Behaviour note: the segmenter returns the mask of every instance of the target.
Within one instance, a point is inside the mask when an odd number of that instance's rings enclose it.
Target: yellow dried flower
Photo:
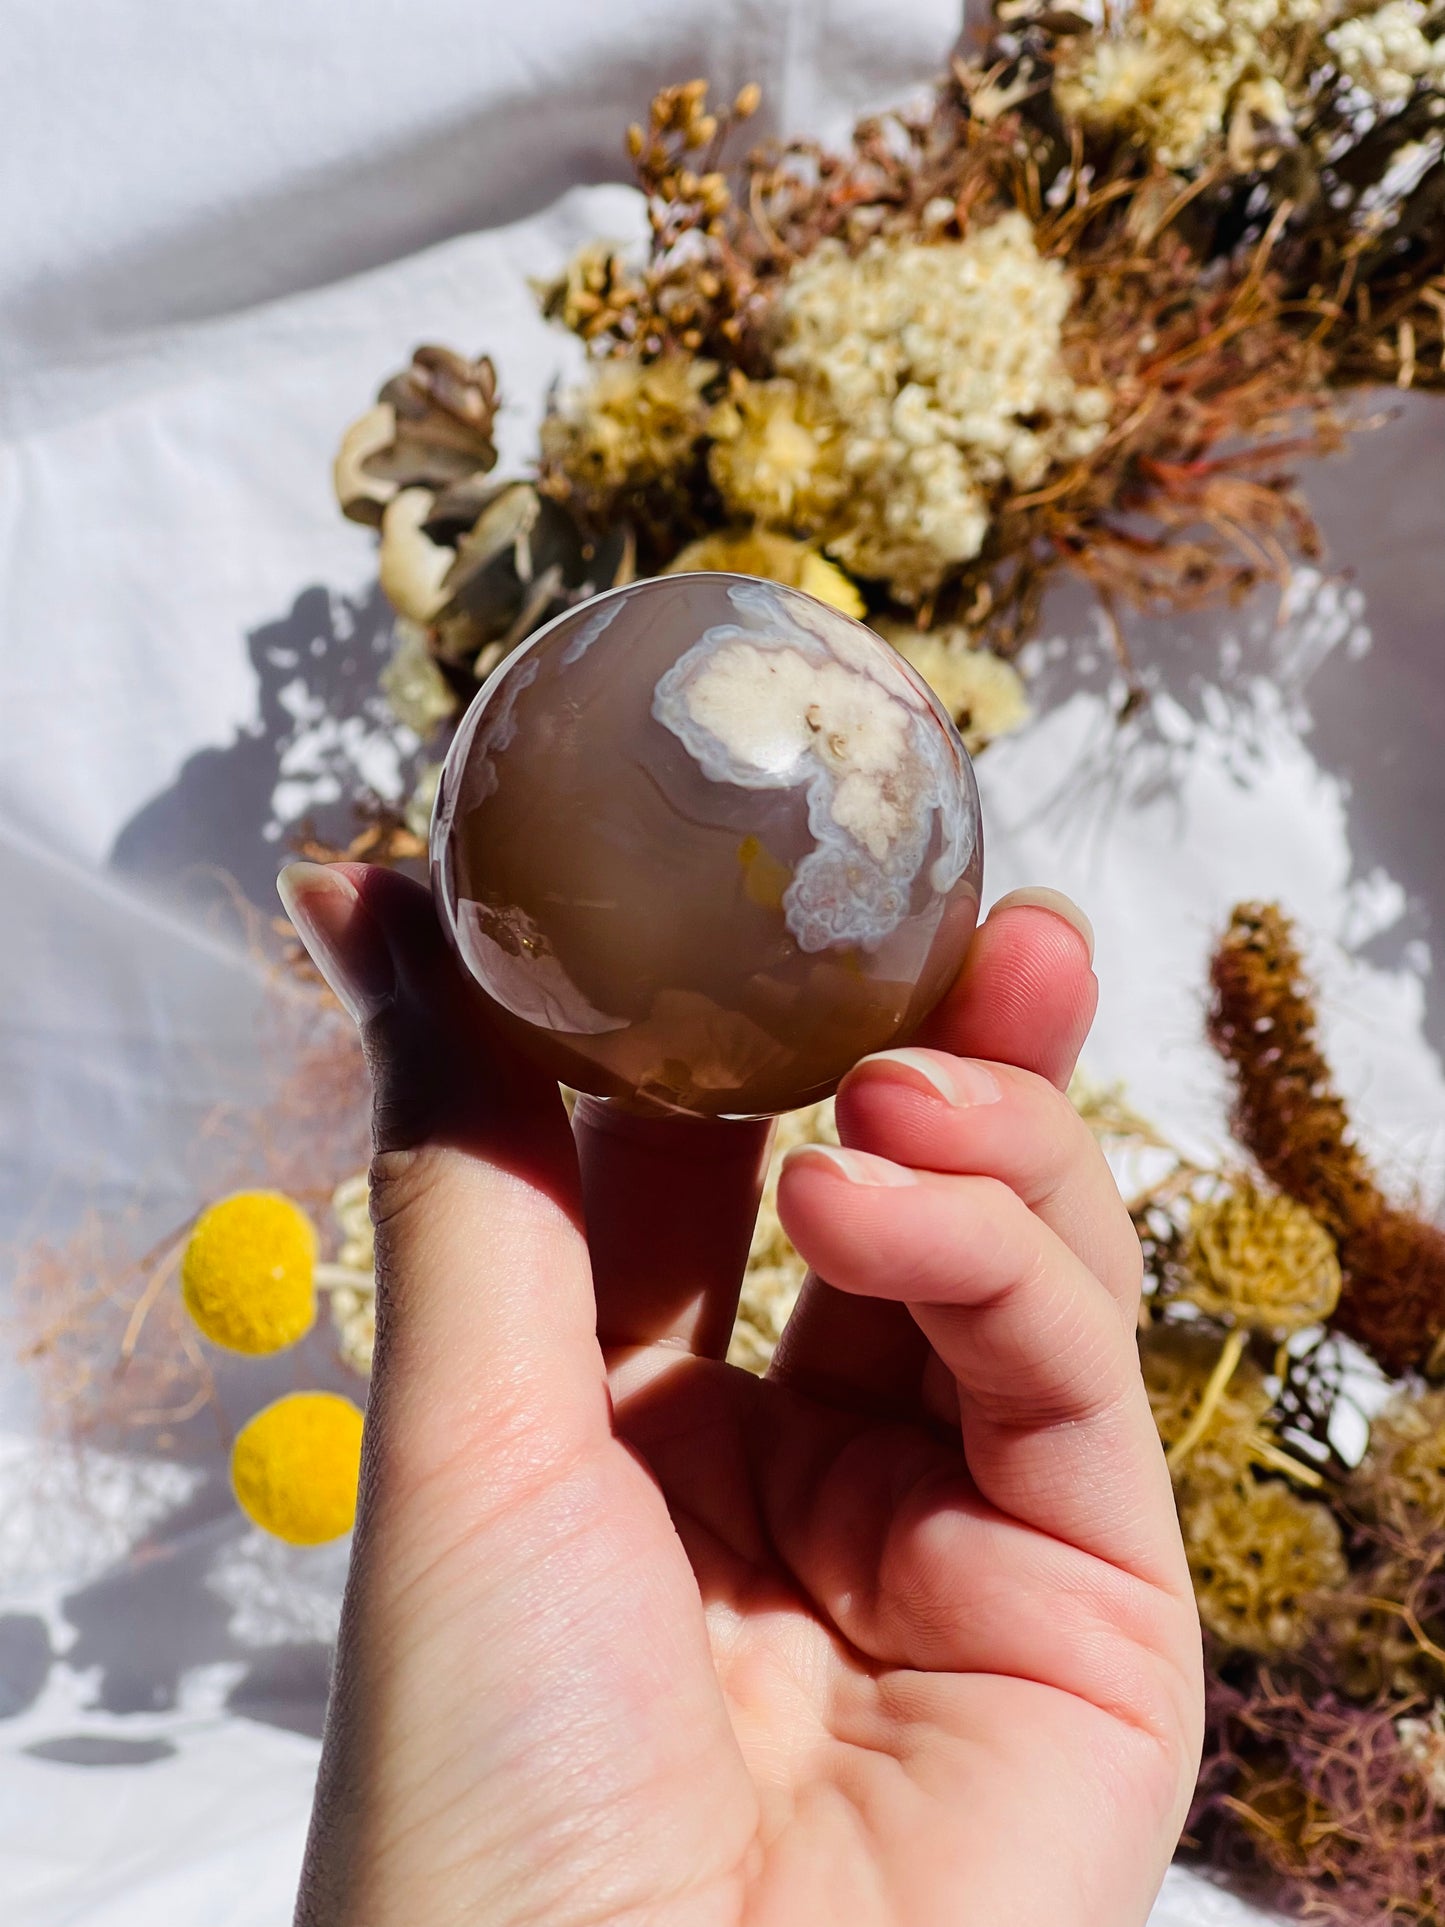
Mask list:
[[[925,632],[898,622],[882,622],[877,629],[930,686],[959,727],[970,754],[977,754],[988,742],[1021,728],[1033,716],[1023,681],[1013,665],[984,648],[972,646],[968,629],[955,625]]]
[[[316,1240],[310,1221],[294,1202],[277,1192],[255,1191],[235,1194],[212,1205],[199,1216],[181,1258],[182,1300],[201,1333],[213,1343],[250,1356],[280,1351],[301,1339],[314,1323]]]
[[[1239,1322],[1282,1336],[1326,1320],[1334,1310],[1341,1290],[1341,1271],[1333,1238],[1306,1208],[1287,1196],[1266,1192],[1244,1181],[1213,1197],[1194,1200],[1184,1247],[1186,1280],[1181,1293],[1206,1314]]]
[[[757,576],[799,589],[852,617],[862,617],[865,605],[857,589],[842,570],[807,545],[786,537],[756,531],[710,535],[688,545],[664,571],[669,574],[693,571],[730,572]]]
[[[231,1479],[237,1501],[250,1519],[263,1530],[294,1545],[314,1545],[338,1538],[352,1528],[356,1509],[363,1416],[357,1405],[339,1395],[315,1391],[289,1394],[257,1413],[239,1432],[231,1453]]]
[[[1139,1334],[1141,1365],[1151,1408],[1164,1447],[1172,1448],[1189,1430],[1220,1356],[1220,1334],[1193,1324],[1156,1323]],[[1235,1479],[1248,1464],[1272,1401],[1259,1366],[1247,1357],[1240,1360],[1219,1397],[1205,1429],[1189,1453],[1186,1463],[1191,1478]]]
[[[728,397],[714,409],[707,428],[712,441],[708,459],[709,474],[732,515],[768,526],[810,533],[822,528],[849,492],[840,468],[838,425],[830,416],[811,405],[795,382],[784,378],[755,382],[735,377]]]
[[[1117,12],[1113,30],[1060,39],[1053,93],[1063,112],[1094,125],[1121,129],[1144,142],[1166,167],[1187,171],[1206,161],[1228,131],[1223,153],[1240,170],[1271,163],[1290,145],[1291,93],[1305,109],[1329,68],[1383,107],[1398,106],[1409,99],[1419,82],[1445,76],[1445,43],[1431,35],[1442,14],[1437,0],[1386,0],[1384,5],[1323,6],[1320,0],[1152,0]]]
[[[425,629],[403,617],[395,623],[396,648],[378,680],[395,718],[423,739],[430,736],[438,724],[455,716],[459,705],[457,696],[447,682],[427,646]]]
[[[643,488],[675,474],[692,460],[707,425],[709,408],[702,394],[717,373],[715,363],[691,357],[670,354],[648,364],[631,357],[619,357],[600,364],[588,385],[572,392],[542,424],[541,445],[545,461],[559,470],[585,501],[603,505],[625,490]]]
[[[806,1142],[838,1143],[831,1099],[778,1118],[733,1336],[728,1355],[729,1362],[761,1375],[766,1369],[806,1275],[806,1265],[784,1232],[777,1211],[777,1189],[782,1162],[787,1151]]]
[[[1247,1474],[1232,1481],[1206,1481],[1181,1493],[1180,1522],[1202,1623],[1230,1646],[1266,1657],[1297,1650],[1311,1634],[1327,1606],[1330,1594],[1344,1582],[1347,1572],[1339,1524],[1326,1503],[1301,1499],[1277,1478],[1257,1482]]]
[[[534,280],[531,285],[545,317],[586,338],[610,326],[642,292],[642,285],[631,273],[616,245],[601,240],[584,244],[554,280]],[[644,139],[642,129],[634,125],[628,132],[629,149],[636,137],[635,154],[641,152]]]
[[[1166,167],[1182,171],[1198,164],[1210,142],[1223,132],[1231,91],[1244,70],[1240,60],[1148,26],[1141,37],[1088,37],[1089,45],[1078,48],[1076,61],[1063,60],[1053,91],[1064,113],[1094,125],[1125,128],[1139,136]]]
[[[1140,138],[1166,167],[1184,171],[1197,165],[1220,138],[1237,106],[1288,118],[1288,107],[1280,83],[1302,66],[1319,21],[1320,0],[1155,0],[1122,13],[1117,31],[1078,36],[1062,43],[1053,94],[1063,112],[1093,124],[1124,129]],[[1247,148],[1240,157],[1248,163],[1256,157]]]
[[[1350,1480],[1352,1496],[1377,1517],[1445,1531],[1445,1387],[1420,1391],[1400,1391],[1371,1422],[1368,1450]]]

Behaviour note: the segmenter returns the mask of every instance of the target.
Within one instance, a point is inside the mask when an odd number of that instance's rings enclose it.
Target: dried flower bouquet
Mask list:
[[[1007,661],[1034,626],[1046,583],[1066,571],[1092,584],[1124,648],[1114,610],[1195,608],[1235,597],[1318,551],[1318,535],[1293,478],[1302,458],[1337,448],[1350,424],[1343,391],[1360,382],[1445,386],[1445,4],[1430,0],[1146,0],[1107,10],[1104,25],[1034,0],[998,0],[987,39],[957,55],[925,104],[863,121],[842,153],[801,138],[738,152],[737,131],[759,106],[755,85],[718,108],[701,80],[662,90],[626,140],[647,216],[645,251],[589,243],[539,295],[543,311],[587,344],[587,378],[553,397],[530,474],[495,481],[493,363],[425,347],[345,435],[334,474],[344,512],[380,528],[381,584],[402,618],[400,655],[388,683],[400,715],[428,736],[533,627],[573,601],[640,572],[731,567],[800,585],[873,623],[907,652],[980,743],[1028,713]]]

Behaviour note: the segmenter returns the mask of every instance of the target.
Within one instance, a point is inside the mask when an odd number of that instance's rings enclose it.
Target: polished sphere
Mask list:
[[[692,1115],[765,1115],[827,1096],[859,1056],[907,1039],[955,977],[976,924],[982,859],[977,793],[963,742],[925,683],[868,628],[800,592],[744,576],[702,573],[642,581],[594,598],[555,619],[496,671],[464,717],[441,776],[432,831],[433,884],[445,925],[465,965],[498,1006],[501,1023],[546,1070],[576,1089]]]

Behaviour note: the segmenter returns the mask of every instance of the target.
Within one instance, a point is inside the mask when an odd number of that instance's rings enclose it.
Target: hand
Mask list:
[[[640,1120],[584,1099],[571,1126],[554,1087],[488,1032],[484,1004],[450,960],[424,890],[384,871],[297,866],[283,891],[312,953],[363,1028],[375,1084],[378,1329],[355,1545],[297,1921],[304,1927],[629,1926],[634,1927],[1131,1927],[1145,1920],[1182,1825],[1198,1759],[1203,1711],[1199,1630],[1164,1462],[1136,1362],[1139,1246],[1097,1146],[1061,1094],[1095,1005],[1087,942],[1062,915],[1006,900],[981,927],[962,975],[915,1050],[860,1063],[837,1100],[846,1154],[794,1153],[779,1188],[783,1222],[814,1268],[767,1379],[723,1365],[766,1154],[766,1125]]]

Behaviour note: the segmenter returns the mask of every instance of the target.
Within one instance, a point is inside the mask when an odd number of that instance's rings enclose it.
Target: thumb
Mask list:
[[[410,1489],[439,1477],[465,1513],[506,1503],[518,1480],[532,1481],[608,1435],[609,1419],[573,1139],[557,1088],[494,1031],[485,1001],[451,956],[425,888],[393,872],[359,865],[297,864],[278,879],[283,904],[318,969],[361,1030],[373,1083],[372,1213],[376,1228],[377,1334],[368,1420],[368,1486],[382,1469]]]

